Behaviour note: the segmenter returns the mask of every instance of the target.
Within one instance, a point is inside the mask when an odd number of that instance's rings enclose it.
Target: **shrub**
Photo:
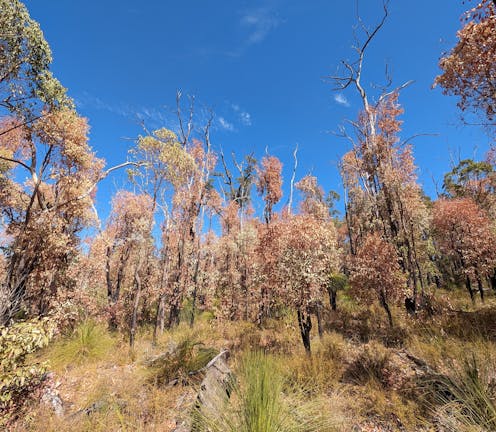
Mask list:
[[[47,345],[53,336],[54,326],[52,322],[47,319],[40,320],[32,320],[18,323],[0,330],[0,414],[13,410],[19,407],[28,394],[42,383],[47,367],[47,363],[27,363],[26,356]]]
[[[174,380],[180,382],[184,382],[188,381],[191,373],[199,370],[206,366],[209,361],[214,358],[218,351],[212,348],[205,347],[202,343],[190,338],[185,338],[176,345],[170,348],[168,352],[157,357],[148,362],[149,370],[149,381],[157,385],[165,385]]]
[[[371,380],[384,384],[384,371],[389,361],[389,351],[382,345],[376,342],[371,342],[368,344],[363,346],[363,350],[358,355],[346,370],[344,376],[347,381],[357,384],[364,384]]]

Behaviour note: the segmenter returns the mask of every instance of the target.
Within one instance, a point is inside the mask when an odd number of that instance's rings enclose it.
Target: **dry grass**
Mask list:
[[[237,412],[250,391],[254,394],[272,389],[254,387],[246,394],[255,375],[248,376],[246,359],[254,352],[263,352],[270,359],[272,371],[278,370],[282,386],[281,412],[291,407],[304,413],[325,412],[328,430],[350,431],[355,430],[427,431],[435,423],[444,424],[449,430],[482,430],[475,420],[466,421],[467,406],[476,413],[471,418],[483,418],[475,409],[483,399],[490,409],[494,398],[492,375],[496,357],[496,301],[490,296],[485,305],[472,305],[464,292],[451,293],[454,299],[448,306],[444,293],[439,293],[439,304],[450,309],[430,317],[410,318],[400,308],[394,311],[397,327],[389,330],[383,311],[379,307],[362,308],[343,295],[338,301],[338,312],[326,311],[325,318],[326,331],[322,339],[313,333],[311,358],[304,354],[294,315],[288,313],[277,320],[270,320],[262,330],[247,322],[216,322],[210,315],[200,316],[192,329],[185,323],[159,337],[157,344],[153,346],[151,329],[141,329],[134,351],[130,351],[124,337],[111,334],[103,327],[93,323],[82,323],[70,337],[57,341],[37,356],[52,363],[60,394],[65,403],[67,416],[58,419],[44,404],[33,403],[27,413],[14,427],[13,431],[172,431],[177,419],[189,418],[199,380],[180,380],[176,386],[166,386],[172,381],[203,365],[215,351],[225,348],[231,349],[230,365],[240,378],[240,388],[229,409]],[[395,355],[404,350],[423,360],[446,379],[443,384],[453,392],[458,391],[458,402],[444,401],[421,383],[411,381],[412,373]],[[467,386],[469,373],[462,360],[468,353],[477,359],[476,368],[480,386]],[[410,379],[408,388],[402,387],[403,377]],[[155,357],[163,360],[151,365],[149,360]],[[456,420],[456,425],[450,429],[448,419]],[[277,384],[268,380],[268,385],[277,389]],[[296,428],[294,422],[291,430],[306,430]],[[159,357],[168,351],[173,354]]]

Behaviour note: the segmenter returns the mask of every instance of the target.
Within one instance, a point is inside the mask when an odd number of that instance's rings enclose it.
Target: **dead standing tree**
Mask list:
[[[342,91],[353,86],[361,99],[363,108],[357,120],[348,122],[354,130],[354,135],[350,136],[343,127],[340,135],[350,141],[352,149],[343,157],[341,165],[345,194],[345,212],[351,254],[355,254],[366,236],[371,232],[380,231],[385,239],[395,246],[404,273],[408,275],[414,301],[417,296],[417,285],[424,291],[423,273],[421,264],[423,249],[421,228],[425,219],[425,206],[423,202],[420,188],[416,182],[415,168],[411,149],[408,140],[401,142],[398,137],[401,123],[397,118],[403,111],[396,102],[400,91],[410,85],[412,80],[393,88],[386,68],[386,84],[380,87],[380,93],[376,101],[372,102],[362,82],[365,56],[373,40],[384,26],[389,15],[388,2],[384,2],[382,19],[371,31],[364,25],[362,19],[358,16],[358,27],[364,35],[363,42],[357,36],[355,48],[357,58],[354,62],[342,61],[344,74],[327,77],[335,84],[334,90]]]

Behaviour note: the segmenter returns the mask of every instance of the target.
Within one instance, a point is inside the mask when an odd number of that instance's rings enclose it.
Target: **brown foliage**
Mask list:
[[[440,199],[435,203],[433,211],[433,222],[434,234],[439,250],[453,261],[455,266],[459,267],[465,275],[471,278],[487,277],[493,273],[496,262],[495,236],[491,222],[483,211],[479,208],[475,202],[468,198],[458,199]]]
[[[261,162],[261,167],[257,167],[258,178],[256,183],[257,189],[260,195],[264,195],[265,204],[264,215],[266,223],[269,223],[272,217],[272,211],[273,207],[282,198],[282,179],[281,174],[282,168],[282,164],[278,158],[274,156],[265,156]]]
[[[383,240],[380,235],[376,233],[372,233],[367,236],[363,244],[358,250],[356,256],[352,258],[350,281],[354,295],[362,301],[370,301],[371,297],[376,297],[387,311],[391,326],[392,320],[389,309],[389,304],[404,298],[406,286],[405,282],[405,277],[401,270],[397,260],[397,255],[394,247],[389,243]]]
[[[454,48],[440,60],[439,65],[443,73],[436,78],[435,83],[441,86],[445,94],[457,96],[460,98],[458,105],[462,111],[472,110],[484,117],[492,124],[496,113],[496,64],[494,60],[496,56],[496,6],[492,0],[482,0],[475,7],[466,12],[463,18],[463,28],[457,32],[458,41]]]

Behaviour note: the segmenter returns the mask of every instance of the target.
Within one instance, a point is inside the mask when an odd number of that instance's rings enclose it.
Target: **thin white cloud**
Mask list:
[[[334,95],[334,101],[340,105],[347,107],[350,107],[350,104],[347,98],[341,93],[338,93]]]
[[[234,126],[223,117],[219,117],[218,120],[219,124],[221,127],[223,129],[227,131],[234,131]]]
[[[118,102],[116,103],[109,103],[96,96],[84,92],[75,98],[76,104],[79,108],[94,109],[108,112],[135,122],[139,122],[143,121],[149,127],[153,129],[161,127],[167,127],[174,130],[177,129],[177,119],[170,109],[166,107],[160,108],[136,105]]]
[[[247,42],[250,45],[260,43],[266,38],[271,31],[278,27],[281,21],[274,14],[269,8],[262,7],[262,8],[253,9],[245,12],[241,18],[241,24],[249,30]]]
[[[250,113],[243,111],[240,114],[240,118],[243,125],[247,126],[251,126],[252,124],[251,116]]]
[[[233,103],[231,105],[232,110],[235,112],[238,119],[244,126],[250,126],[252,125],[252,121],[251,114],[248,112],[242,109],[239,104]]]

